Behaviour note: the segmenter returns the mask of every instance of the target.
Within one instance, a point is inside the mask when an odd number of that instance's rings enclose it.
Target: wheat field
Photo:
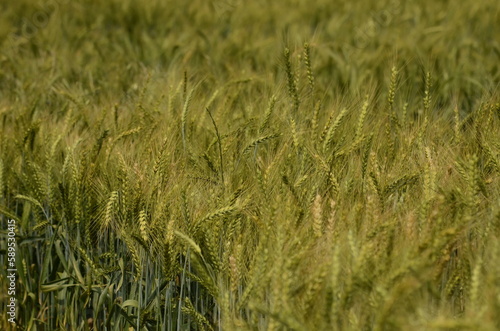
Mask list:
[[[21,0],[0,6],[0,330],[177,330],[319,330],[500,330],[500,37],[500,6],[496,0],[471,1],[337,1],[193,0],[184,2],[123,0]],[[15,324],[8,313],[11,299],[16,301]],[[15,281],[11,282],[9,269],[15,269]]]

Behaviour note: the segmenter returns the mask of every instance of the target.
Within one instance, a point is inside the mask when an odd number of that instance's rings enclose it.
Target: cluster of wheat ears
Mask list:
[[[324,45],[276,46],[275,74],[231,73],[231,67],[216,67],[223,79],[190,71],[188,64],[204,60],[194,47],[175,63],[186,65],[180,70],[170,69],[169,75],[144,65],[136,70],[134,85],[119,79],[127,94],[96,96],[71,79],[71,69],[47,91],[40,87],[37,101],[27,97],[34,85],[16,86],[12,66],[2,72],[4,83],[21,91],[0,105],[0,215],[3,239],[4,224],[11,218],[17,223],[17,327],[28,330],[461,330],[498,330],[500,324],[500,108],[498,91],[474,94],[474,84],[457,83],[460,90],[453,99],[433,65],[416,75],[413,64],[397,57],[372,80],[345,65],[325,60]],[[133,39],[138,37],[146,48],[155,41],[132,33],[131,43],[122,42],[126,51],[138,55]],[[5,319],[6,294],[0,293],[0,329],[15,328]],[[0,286],[6,286],[5,246],[1,246]],[[36,59],[50,56],[42,49],[18,51],[37,53]],[[91,51],[82,40],[79,57]],[[36,38],[49,38],[51,25]],[[98,48],[105,44],[88,30]],[[329,70],[335,71],[335,83],[328,82]],[[84,81],[91,87],[95,80],[89,75]],[[9,53],[1,61],[16,61]],[[350,90],[351,79],[361,83]],[[151,53],[139,55],[147,63]],[[41,59],[37,70],[46,66]]]

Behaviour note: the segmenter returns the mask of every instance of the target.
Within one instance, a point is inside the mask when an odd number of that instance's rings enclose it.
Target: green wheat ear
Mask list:
[[[272,114],[274,110],[275,106],[277,100],[275,96],[271,96],[267,109],[265,113],[264,118],[261,125],[259,129],[259,133],[261,133],[268,127],[271,117]]]
[[[208,113],[210,117],[216,133],[218,143],[219,151],[220,170],[221,176],[221,184],[224,189],[225,182],[224,177],[224,164],[223,160],[222,143],[218,128],[212,115],[209,109],[207,107],[206,110]]]
[[[172,331],[191,330],[498,330],[500,325],[500,224],[500,109],[498,87],[498,45],[490,39],[497,20],[497,0],[463,1],[454,6],[442,1],[390,1],[378,9],[366,0],[355,6],[333,2],[296,0],[285,11],[282,3],[267,1],[264,10],[258,3],[242,6],[241,0],[177,1],[174,9],[168,1],[87,1],[85,6],[24,0],[1,7],[6,18],[0,26],[0,35],[12,30],[0,58],[0,261],[15,259],[16,281],[11,283],[7,267],[0,267],[0,288],[7,289],[15,283],[17,326],[31,330],[158,330]],[[0,331],[15,328],[3,315],[0,319]],[[276,31],[282,31],[288,49],[276,44]],[[420,61],[430,58],[422,77]],[[2,303],[12,295],[2,291]]]
[[[363,104],[361,111],[359,115],[357,126],[356,128],[354,141],[358,141],[362,136],[363,126],[364,126],[366,117],[368,112],[369,104],[368,96],[366,96],[366,100]]]
[[[139,225],[141,237],[144,241],[144,242],[148,242],[149,237],[148,232],[148,226],[146,218],[147,218],[146,212],[143,210],[141,210],[139,214]]]
[[[344,108],[339,114],[336,118],[334,122],[328,129],[325,136],[324,141],[323,148],[323,152],[326,153],[328,146],[330,146],[333,140],[334,136],[334,135],[338,129],[341,125],[347,113],[347,109]]]

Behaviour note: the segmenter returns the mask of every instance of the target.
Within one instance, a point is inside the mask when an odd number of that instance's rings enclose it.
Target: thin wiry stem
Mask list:
[[[218,128],[214,119],[209,109],[207,107],[206,110],[208,113],[211,119],[213,126],[214,126],[218,142],[219,150],[220,166],[221,174],[221,178],[223,189],[224,187],[224,182],[225,184],[224,175],[223,160],[223,156],[222,149],[221,140]]]

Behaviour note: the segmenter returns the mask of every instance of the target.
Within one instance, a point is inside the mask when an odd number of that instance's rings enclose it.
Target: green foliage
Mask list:
[[[500,329],[500,243],[500,108],[497,27],[498,7],[496,0],[457,3],[438,1],[409,2],[289,1],[169,1],[25,0],[0,6],[4,18],[0,26],[0,262],[6,263],[6,220],[16,220],[18,325],[20,329],[33,330],[493,330]],[[10,330],[5,311],[7,295],[0,291],[0,329]],[[0,266],[0,287],[7,288],[6,267]]]

